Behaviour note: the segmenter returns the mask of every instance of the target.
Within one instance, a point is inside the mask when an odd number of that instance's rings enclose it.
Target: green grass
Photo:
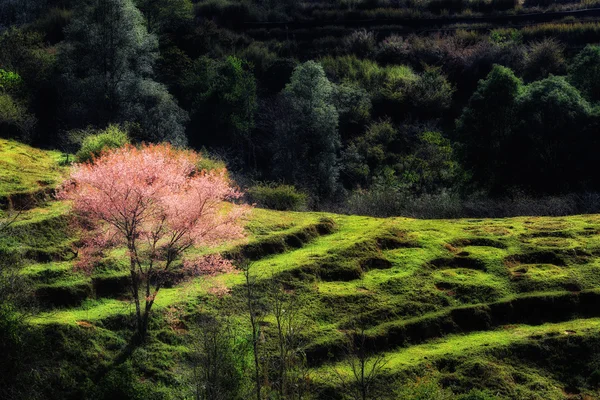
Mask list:
[[[423,221],[400,218],[394,219],[382,219],[309,213],[286,213],[255,209],[249,228],[248,238],[240,242],[212,250],[199,249],[195,252],[225,251],[237,246],[275,236],[288,234],[314,223],[324,216],[332,218],[338,227],[334,233],[318,237],[302,248],[289,250],[282,254],[270,255],[253,263],[253,272],[261,279],[269,279],[284,272],[303,270],[321,277],[333,269],[358,268],[361,272],[361,278],[347,281],[335,279],[327,280],[317,279],[314,285],[315,296],[326,298],[368,294],[372,296],[373,308],[377,308],[378,304],[397,303],[401,300],[431,304],[437,309],[464,304],[485,303],[521,293],[544,290],[564,290],[565,283],[578,282],[583,290],[598,287],[599,278],[591,279],[599,268],[593,261],[582,264],[570,264],[570,254],[556,253],[567,260],[567,265],[558,266],[546,263],[527,263],[506,261],[511,256],[531,253],[529,238],[524,238],[525,234],[547,228],[555,223],[552,219],[518,218],[504,220],[501,225],[512,232],[503,237],[506,248],[467,245],[461,248],[452,246],[464,238],[497,236],[498,221]],[[206,293],[206,288],[200,279],[169,289],[162,289],[157,301],[158,308],[175,302],[186,302]],[[383,250],[377,247],[377,240],[395,231],[403,232],[405,242],[413,242],[413,247]],[[600,246],[600,235],[573,236],[570,250],[591,251]],[[569,229],[580,233],[586,227],[595,227],[598,223],[592,216],[571,217]],[[370,270],[359,267],[361,260],[376,257],[389,260],[391,268]],[[234,274],[215,278],[225,285],[234,287],[243,283],[243,276]],[[57,320],[77,321],[77,310],[64,310],[53,314]],[[117,313],[101,305],[102,311],[94,314],[101,318]],[[482,265],[477,269],[469,268],[471,259]],[[40,316],[40,320],[53,321],[45,316]],[[515,274],[520,274],[519,279],[515,279]]]
[[[58,164],[63,160],[63,154],[56,151],[45,151],[33,148],[15,141],[0,139],[0,198],[4,198],[10,195],[33,193],[55,186],[60,180],[65,169]]]
[[[579,319],[558,323],[548,323],[534,326],[526,325],[514,325],[504,326],[495,330],[480,332],[476,332],[464,335],[450,335],[440,339],[436,339],[424,344],[411,346],[406,348],[384,353],[386,363],[384,369],[386,374],[393,374],[402,369],[411,368],[424,363],[430,363],[436,359],[455,356],[467,357],[484,352],[494,351],[500,348],[540,339],[542,337],[584,335],[590,333],[598,333],[600,329],[600,318],[592,318],[588,319]],[[333,366],[328,366],[314,374],[317,379],[325,381],[328,377],[327,370]],[[350,373],[348,366],[343,363],[334,364],[333,368],[344,373]]]
[[[600,328],[600,308],[594,305],[600,294],[600,215],[583,215],[557,218],[545,217],[525,217],[498,219],[419,220],[404,218],[386,219],[307,212],[283,212],[255,209],[247,223],[247,237],[215,248],[193,248],[190,255],[211,253],[244,254],[254,259],[250,270],[262,286],[276,278],[288,280],[291,288],[305,296],[303,333],[306,353],[314,367],[315,382],[327,387],[327,370],[343,366],[344,334],[362,326],[370,343],[389,360],[384,374],[402,379],[408,371],[421,371],[425,363],[435,370],[448,359],[465,369],[471,358],[496,363],[489,354],[497,352],[514,355],[513,349],[550,338],[590,336]],[[124,335],[128,328],[118,322],[135,312],[125,292],[100,291],[102,282],[115,283],[128,277],[126,251],[117,248],[107,252],[102,268],[89,275],[74,270],[74,253],[68,250],[77,238],[68,223],[69,205],[57,201],[24,212],[0,240],[0,252],[23,254],[25,261],[20,273],[29,279],[41,302],[41,310],[27,319],[35,329],[51,329],[56,326],[71,329],[115,328]],[[242,326],[246,325],[242,302],[244,277],[238,273],[189,280],[160,291],[153,310],[160,321],[175,309],[190,317],[200,307],[204,312],[229,314]],[[37,151],[39,174],[27,169],[17,172],[0,163],[0,176],[16,174],[24,187],[0,185],[6,195],[39,190],[33,175],[60,177],[59,153]],[[529,398],[537,381],[550,398],[559,398],[551,388],[566,384],[563,377],[548,376],[548,366],[528,366],[526,384],[504,379],[501,392],[505,398]],[[187,349],[179,345],[169,347],[170,355],[159,354],[172,366]],[[448,374],[439,367],[446,380],[458,379],[457,390],[467,391],[467,373]],[[0,154],[13,154],[27,147],[3,141]],[[221,298],[210,294],[213,286],[227,286],[231,293]],[[501,365],[502,374],[516,374],[514,366]],[[268,317],[263,328],[269,334],[273,318]],[[170,335],[180,335],[167,326]],[[163,373],[177,374],[175,369]]]

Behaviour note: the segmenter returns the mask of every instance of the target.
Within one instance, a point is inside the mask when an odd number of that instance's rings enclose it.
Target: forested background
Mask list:
[[[239,185],[247,189],[252,203],[278,209],[316,209],[381,216],[400,215],[431,217],[561,214],[596,211],[600,181],[596,169],[599,121],[600,73],[600,29],[593,12],[595,1],[495,0],[322,0],[318,1],[234,0],[39,0],[2,0],[0,7],[0,135],[75,154],[87,137],[104,131],[126,133],[133,142],[166,142],[190,147],[228,165]]]

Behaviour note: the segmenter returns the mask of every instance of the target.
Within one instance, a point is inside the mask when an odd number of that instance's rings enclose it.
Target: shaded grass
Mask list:
[[[511,346],[526,344],[545,338],[560,336],[584,336],[590,334],[597,334],[600,329],[600,319],[595,317],[590,319],[578,319],[557,323],[547,323],[535,326],[525,325],[508,325],[494,330],[482,332],[476,332],[465,335],[451,335],[422,344],[384,353],[386,362],[383,373],[389,376],[397,375],[403,370],[411,369],[426,364],[431,364],[444,359],[457,357],[469,359],[483,354],[495,352],[501,349],[507,349]],[[350,373],[349,366],[342,362],[332,365],[326,365],[315,371],[314,378],[319,384],[326,386],[337,381],[336,377],[331,375],[333,370],[346,375]]]

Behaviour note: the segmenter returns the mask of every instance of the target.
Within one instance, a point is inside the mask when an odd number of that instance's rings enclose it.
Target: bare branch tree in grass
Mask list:
[[[373,394],[373,389],[376,381],[387,363],[385,356],[381,353],[377,353],[369,348],[364,327],[360,329],[346,334],[346,354],[341,368],[334,369],[334,373],[337,377],[342,388],[347,395],[354,400],[363,400],[376,399]]]
[[[307,321],[302,311],[303,299],[295,290],[286,290],[287,283],[273,277],[269,297],[271,308],[275,321],[277,353],[273,367],[275,378],[275,387],[279,398],[292,400],[304,398],[308,390],[309,374],[304,351],[304,342],[303,335]]]
[[[256,400],[261,400],[262,385],[261,376],[263,369],[261,359],[261,337],[260,325],[264,318],[264,313],[259,304],[259,291],[257,287],[257,282],[256,277],[251,273],[252,265],[249,261],[242,261],[239,266],[243,271],[245,282],[245,306],[248,313],[251,330],[251,336],[254,366],[254,374],[253,378],[255,387],[255,392]]]

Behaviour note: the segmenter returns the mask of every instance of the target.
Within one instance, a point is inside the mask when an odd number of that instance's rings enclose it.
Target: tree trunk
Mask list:
[[[136,333],[138,341],[143,341],[144,337],[143,330],[143,321],[141,308],[140,304],[139,293],[139,278],[138,274],[135,269],[136,265],[133,257],[131,257],[130,262],[131,288],[132,292],[132,296],[135,304],[136,310]]]
[[[254,307],[252,303],[253,293],[251,286],[250,274],[249,267],[245,272],[246,283],[247,289],[247,303],[250,319],[252,330],[253,347],[255,370],[256,400],[261,400],[260,368],[259,367],[258,341],[257,324],[256,317],[254,313]]]

